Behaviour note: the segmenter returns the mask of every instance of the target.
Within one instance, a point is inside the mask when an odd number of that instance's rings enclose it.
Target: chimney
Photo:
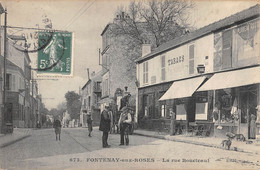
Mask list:
[[[87,68],[87,71],[88,79],[90,79],[89,70],[89,68]]]
[[[148,54],[151,53],[151,44],[146,41],[144,41],[144,43],[142,45],[142,57],[143,57]]]
[[[91,77],[94,77],[95,76],[95,72],[94,70],[91,74]]]

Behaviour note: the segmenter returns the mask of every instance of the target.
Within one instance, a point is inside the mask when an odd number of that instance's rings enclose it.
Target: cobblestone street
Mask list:
[[[1,168],[8,169],[82,169],[86,168],[95,169],[115,169],[148,168],[152,169],[165,168],[188,168],[197,169],[214,167],[218,169],[244,169],[258,169],[260,165],[257,155],[213,148],[158,139],[149,137],[132,135],[130,137],[130,146],[119,146],[119,134],[111,134],[108,141],[112,148],[101,148],[101,140],[102,136],[101,132],[94,128],[93,138],[88,137],[87,128],[66,128],[62,130],[61,141],[56,141],[53,129],[32,130],[30,136],[11,145],[1,148]]]

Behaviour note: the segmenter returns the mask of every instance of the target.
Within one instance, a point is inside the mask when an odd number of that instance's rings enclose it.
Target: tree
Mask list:
[[[128,81],[135,81],[136,73],[136,67],[135,60],[141,56],[142,51],[141,47],[143,43],[150,43],[153,48],[157,47],[166,42],[187,33],[191,28],[187,22],[189,15],[189,9],[193,8],[193,3],[189,3],[186,1],[172,0],[168,0],[160,1],[152,0],[150,1],[140,1],[138,2],[132,1],[127,8],[120,7],[115,14],[116,14],[114,21],[110,26],[110,27],[107,31],[109,36],[111,40],[110,44],[114,44],[112,45],[107,53],[110,57],[109,56],[109,60],[112,66],[110,67],[116,67],[118,71],[119,69],[121,74],[128,78],[127,82]],[[122,66],[121,71],[119,66]]]
[[[66,104],[67,110],[70,115],[71,119],[79,119],[81,106],[80,95],[76,93],[73,91],[68,91],[65,95],[66,100]]]
[[[153,0],[149,1],[140,1],[138,2],[132,1],[127,9],[120,7],[116,13],[116,17],[114,21],[114,30],[113,28],[114,35],[126,35],[140,45],[145,41],[149,41],[157,47],[162,44],[170,40],[180,36],[186,33],[189,28],[189,24],[187,22],[189,18],[189,9],[193,8],[194,4],[186,1],[174,0],[166,0],[162,1]]]

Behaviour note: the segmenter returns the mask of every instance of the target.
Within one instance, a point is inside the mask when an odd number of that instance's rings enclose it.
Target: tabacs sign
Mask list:
[[[38,73],[49,73],[63,75],[70,75],[72,72],[72,33],[66,32],[53,32],[50,36],[50,32],[39,32],[38,41],[40,43],[45,43],[45,45],[40,45],[44,48],[38,51],[38,62],[37,67]]]

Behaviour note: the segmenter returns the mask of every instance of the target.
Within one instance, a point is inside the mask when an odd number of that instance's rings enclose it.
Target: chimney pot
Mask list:
[[[151,44],[146,41],[145,40],[143,45],[142,43],[142,57],[150,53],[151,53]]]

